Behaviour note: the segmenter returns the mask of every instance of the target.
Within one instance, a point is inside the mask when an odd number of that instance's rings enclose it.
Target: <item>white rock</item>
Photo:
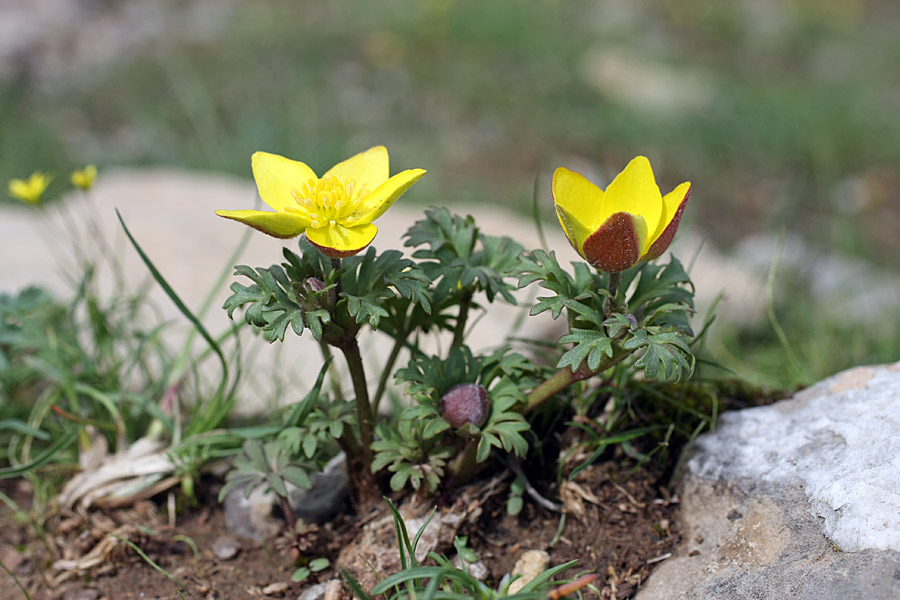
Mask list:
[[[798,394],[794,399],[767,406],[724,414],[715,434],[701,438],[697,445],[699,454],[690,461],[689,468],[702,477],[753,480],[776,484],[802,484],[814,515],[822,520],[823,531],[843,552],[870,549],[900,551],[900,363],[886,367],[862,367],[842,373]]]
[[[678,523],[684,539],[672,558],[656,568],[637,596],[639,600],[725,600],[749,598],[839,600],[850,598],[893,600],[900,597],[900,403],[900,363],[888,366],[855,368],[825,380],[790,399],[770,406],[725,413],[715,432],[698,438],[680,485],[681,509]]]

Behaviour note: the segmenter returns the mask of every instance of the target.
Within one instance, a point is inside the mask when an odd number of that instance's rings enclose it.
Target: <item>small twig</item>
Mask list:
[[[518,463],[514,461],[509,464],[514,473],[522,478],[525,483],[525,490],[530,497],[538,504],[548,510],[555,512],[562,512],[562,505],[553,502],[543,497],[530,483]]]
[[[653,564],[659,562],[661,562],[667,559],[672,557],[672,553],[667,553],[660,556],[650,559],[646,561],[646,564]]]

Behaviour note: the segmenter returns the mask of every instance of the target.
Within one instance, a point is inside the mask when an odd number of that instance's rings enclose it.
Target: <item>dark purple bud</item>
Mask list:
[[[480,428],[488,419],[490,408],[485,388],[479,385],[470,383],[456,385],[444,394],[440,401],[440,409],[442,417],[454,428],[459,428],[470,423]]]

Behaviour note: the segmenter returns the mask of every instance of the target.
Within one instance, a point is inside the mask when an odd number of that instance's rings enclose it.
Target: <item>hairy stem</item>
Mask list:
[[[608,318],[617,306],[616,297],[621,279],[621,273],[610,273],[609,285],[608,290],[610,295],[605,302],[604,311],[604,316]]]
[[[472,300],[473,294],[473,289],[466,289],[461,300],[453,338],[452,347],[461,347],[464,341],[465,329]]]
[[[630,355],[632,351],[623,349],[614,342],[613,349],[613,355],[604,359],[595,371],[588,367],[587,360],[583,361],[575,372],[567,367],[560,370],[551,377],[532,390],[526,398],[525,414],[537,407],[549,398],[571,385],[600,373],[614,366]]]
[[[390,376],[393,372],[393,368],[401,350],[405,346],[409,331],[409,316],[405,314],[400,329],[397,334],[393,347],[384,365],[375,394],[373,398],[372,406],[373,414],[377,414],[381,398],[385,392],[388,380]]]
[[[343,393],[341,387],[340,375],[334,364],[330,364],[328,370],[329,382],[332,389],[332,393],[336,402],[341,402],[343,399]],[[319,344],[324,360],[328,361],[333,357],[329,346],[323,339]]]
[[[351,485],[355,488],[357,508],[359,512],[367,509],[377,501],[378,495],[377,484],[371,469],[373,457],[371,446],[373,439],[373,413],[370,405],[367,386],[363,364],[356,337],[350,336],[341,341],[338,347],[346,358],[354,390],[360,436],[358,451],[355,456],[348,456],[348,468],[351,478]]]

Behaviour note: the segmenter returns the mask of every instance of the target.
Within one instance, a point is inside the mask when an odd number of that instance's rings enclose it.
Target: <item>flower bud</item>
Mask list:
[[[483,386],[472,383],[456,385],[444,394],[440,401],[440,411],[443,418],[454,428],[459,428],[468,423],[480,427],[487,421],[490,411],[490,407],[487,396],[487,392]]]

